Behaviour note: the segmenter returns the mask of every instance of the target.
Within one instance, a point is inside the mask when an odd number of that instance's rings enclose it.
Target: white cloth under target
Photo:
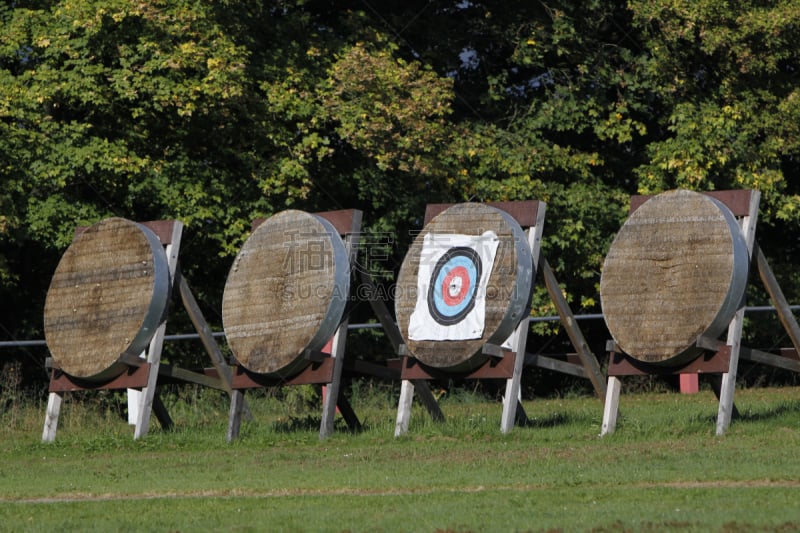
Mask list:
[[[491,273],[499,243],[498,236],[494,232],[488,231],[479,236],[458,234],[425,234],[421,251],[417,285],[417,298],[414,310],[409,318],[408,338],[412,340],[451,340],[456,341],[482,338],[484,329],[487,282]]]

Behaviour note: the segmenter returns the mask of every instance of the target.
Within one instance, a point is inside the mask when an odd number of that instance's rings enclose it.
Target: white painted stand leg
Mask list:
[[[508,340],[512,345],[512,350],[516,355],[512,377],[507,380],[501,423],[501,431],[504,435],[513,429],[517,414],[517,406],[521,407],[521,379],[524,367],[527,345],[527,337],[531,317],[527,316],[521,320]],[[541,253],[540,245],[542,236],[545,212],[545,204],[541,202],[537,214],[537,220],[536,225],[526,230],[526,234],[532,257],[533,270],[531,276],[531,283],[534,284]]]
[[[320,428],[320,440],[324,439],[330,436],[334,431],[335,418],[340,391],[341,378],[349,320],[345,318],[339,325],[332,340],[330,355],[333,359],[333,374],[330,382],[327,386],[327,392],[323,404],[322,418]],[[348,254],[351,270],[357,262],[359,235],[361,227],[361,215],[359,211],[352,220],[350,231],[345,237],[345,244]]]
[[[145,436],[149,430],[149,424],[158,376],[161,356],[166,327],[166,320],[157,329],[149,345],[147,352],[147,361],[150,366],[147,385],[142,390],[134,435],[134,440]],[[169,267],[171,286],[174,284],[183,225],[177,221],[173,227],[173,233],[171,241],[165,248]]]
[[[141,402],[141,398],[142,390],[127,388],[127,395],[128,417],[128,424],[135,426],[139,417],[139,409]],[[142,360],[146,360],[146,352],[142,352],[139,356]]]
[[[512,377],[507,380],[506,388],[503,403],[503,409],[501,421],[501,433],[505,434],[510,432],[513,428],[515,424],[518,404],[521,406],[521,379],[524,367],[526,347],[527,333],[529,326],[529,318],[524,318],[519,324],[513,335],[512,333],[513,350],[516,355]]]
[[[129,389],[127,391],[128,419],[128,425],[136,425],[138,418],[139,408],[141,401],[141,391],[137,389]]]
[[[399,402],[398,407],[398,412],[394,436],[397,437],[407,433],[410,419],[415,386],[411,380],[403,380],[402,382]]]
[[[54,392],[49,393],[49,394],[45,420],[42,437],[42,442],[48,443],[53,442],[56,436],[61,406],[63,398],[62,394]]]
[[[727,430],[730,425],[732,417],[734,404],[734,397],[738,367],[738,363],[741,345],[741,337],[744,314],[744,310],[742,307],[735,315],[730,324],[728,334],[727,343],[730,347],[730,359],[728,372],[723,374],[721,386],[717,421],[716,426],[716,435],[723,435]]]
[[[138,439],[145,436],[148,433],[150,420],[157,382],[160,363],[160,358],[166,326],[166,323],[162,323],[151,341],[148,351],[147,364],[149,364],[149,371],[147,385],[144,387],[139,395],[139,403],[134,434],[134,439]]]
[[[330,355],[333,359],[334,366],[331,381],[327,386],[327,392],[324,399],[323,405],[322,418],[320,428],[320,440],[324,439],[330,436],[334,431],[335,418],[340,389],[341,378],[343,363],[345,343],[348,325],[348,321],[344,320],[337,330],[333,338]]]
[[[718,414],[716,428],[716,435],[723,435],[727,430],[730,424],[734,406],[734,395],[740,350],[744,316],[744,298],[742,306],[735,314],[728,327],[727,344],[730,348],[730,354],[729,371],[722,376]],[[749,257],[752,258],[755,244],[755,232],[758,215],[758,207],[761,194],[757,191],[752,191],[750,199],[749,214],[740,221],[743,236],[747,245]]]
[[[615,432],[618,413],[619,401],[621,386],[621,382],[616,376],[610,376],[607,384],[602,426],[600,436],[603,436]]]

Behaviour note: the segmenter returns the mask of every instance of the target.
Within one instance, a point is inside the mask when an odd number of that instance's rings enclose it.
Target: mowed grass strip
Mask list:
[[[251,399],[256,421],[247,425],[236,444],[225,443],[225,400],[210,398],[200,414],[181,407],[179,398],[172,405],[180,429],[167,433],[156,429],[142,441],[133,441],[130,427],[105,414],[81,411],[82,405],[72,405],[72,416],[84,418],[79,426],[67,422],[52,445],[39,443],[44,412],[17,413],[16,423],[0,432],[0,510],[3,520],[0,530],[78,529],[83,530],[380,531],[699,530],[791,530],[800,528],[800,463],[793,458],[800,440],[800,391],[790,388],[737,390],[736,403],[743,415],[723,438],[713,436],[717,403],[710,391],[694,395],[664,394],[622,395],[621,418],[616,434],[598,438],[603,404],[595,398],[536,400],[524,403],[533,424],[504,436],[499,433],[500,405],[477,398],[442,400],[448,421],[442,425],[433,423],[416,405],[409,436],[392,438],[395,410],[391,402],[364,401],[355,405],[367,428],[357,435],[341,431],[322,443],[318,440],[314,408],[288,413],[272,399]]]

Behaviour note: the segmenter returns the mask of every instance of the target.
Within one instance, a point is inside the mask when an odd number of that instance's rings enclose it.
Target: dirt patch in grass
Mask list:
[[[287,489],[266,491],[250,490],[212,490],[177,492],[163,492],[98,494],[74,492],[51,497],[31,498],[0,498],[0,503],[45,504],[79,502],[97,502],[130,500],[216,498],[272,498],[310,496],[364,496],[368,497],[397,496],[410,496],[445,493],[456,494],[463,494],[487,492],[525,492],[547,490],[552,490],[553,486],[530,484],[529,485],[497,486],[424,487],[397,489],[351,489],[347,488],[325,489]],[[691,489],[740,488],[800,488],[800,480],[765,480],[724,480],[659,482],[653,483],[639,483],[631,485],[627,488],[655,489],[660,488]],[[591,488],[604,488],[599,485]]]

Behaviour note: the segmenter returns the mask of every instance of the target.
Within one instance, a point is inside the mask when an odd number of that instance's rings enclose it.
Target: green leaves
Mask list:
[[[428,202],[540,199],[548,203],[543,247],[574,306],[599,311],[596,286],[606,247],[626,216],[630,194],[682,187],[697,189],[756,188],[762,192],[759,232],[763,239],[800,229],[800,11],[798,1],[748,2],[573,2],[425,3],[388,1],[362,10],[320,2],[229,0],[223,2],[96,0],[53,0],[0,6],[0,290],[31,300],[36,287],[20,283],[27,248],[45,251],[41,262],[51,269],[77,226],[111,214],[137,219],[179,218],[188,225],[182,263],[200,277],[192,282],[214,309],[228,264],[249,232],[251,220],[290,207],[319,211],[342,208],[362,208],[367,231],[393,232],[392,249],[383,251],[387,281],[401,261]],[[536,312],[549,313],[546,295],[538,290],[534,304]],[[784,245],[789,256],[797,249],[792,241]]]
[[[410,172],[420,175],[430,175],[436,171],[435,149],[448,141],[450,133],[446,120],[451,111],[452,81],[424,68],[417,61],[407,62],[392,55],[391,49],[370,49],[361,42],[343,52],[340,58],[332,66],[326,85],[320,96],[323,105],[331,120],[335,122],[337,135],[356,149],[372,157],[380,170]]]

